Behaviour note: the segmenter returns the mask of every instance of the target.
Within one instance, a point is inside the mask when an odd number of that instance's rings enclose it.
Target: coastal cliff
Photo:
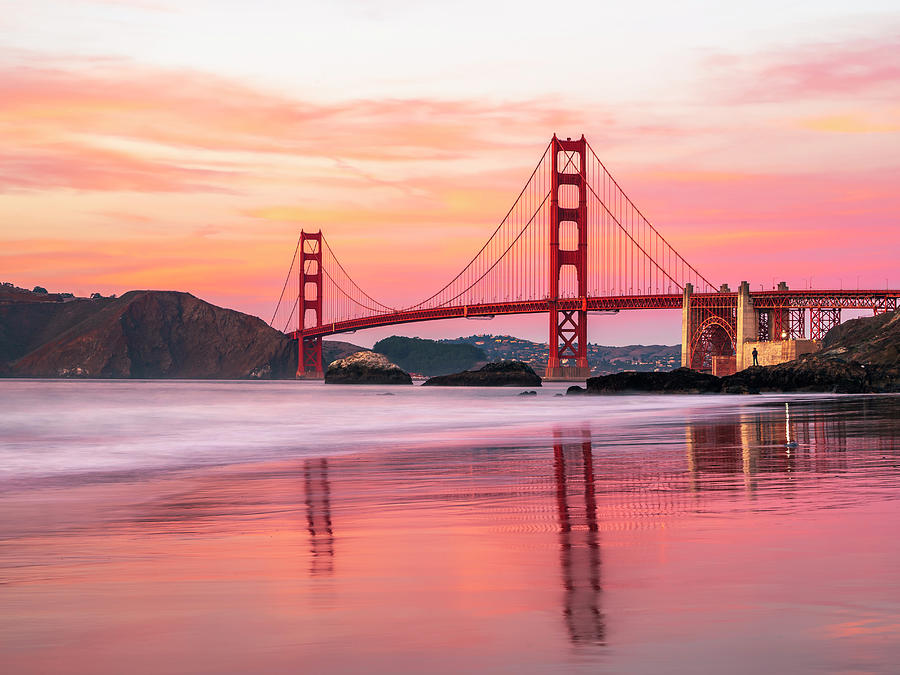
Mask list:
[[[118,298],[75,299],[64,302],[15,302],[0,304],[0,356],[5,376],[32,377],[171,378],[286,378],[294,376],[297,362],[296,343],[258,318],[210,304],[187,293],[168,291],[132,291]]]

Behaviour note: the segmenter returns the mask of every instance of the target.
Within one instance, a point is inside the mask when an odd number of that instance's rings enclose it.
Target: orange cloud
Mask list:
[[[850,113],[803,119],[799,122],[799,126],[808,130],[836,133],[895,133],[900,132],[900,111],[896,111],[889,115],[877,116],[865,113]]]

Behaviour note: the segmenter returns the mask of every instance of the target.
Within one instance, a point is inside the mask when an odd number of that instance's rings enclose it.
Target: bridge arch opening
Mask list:
[[[689,367],[696,370],[707,372],[713,372],[713,365],[715,357],[727,357],[734,358],[736,353],[736,343],[734,329],[729,323],[720,317],[709,317],[698,328],[691,342],[691,353],[689,361]]]

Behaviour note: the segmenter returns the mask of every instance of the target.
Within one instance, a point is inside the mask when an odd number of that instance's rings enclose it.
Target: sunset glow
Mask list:
[[[770,1],[733,9],[704,3],[644,3],[614,8],[572,5],[557,25],[547,19],[547,6],[524,3],[454,3],[443,8],[406,2],[258,3],[152,0],[39,0],[2,3],[0,54],[0,281],[84,294],[121,293],[134,288],[175,289],[269,319],[300,229],[321,230],[361,287],[392,306],[411,305],[452,278],[485,241],[512,203],[552,135],[585,136],[637,205],[682,255],[714,283],[748,281],[756,287],[785,279],[791,287],[897,287],[900,249],[900,15],[894,2],[818,3],[787,8]],[[595,342],[678,341],[677,332],[639,317],[618,317],[591,338]],[[476,331],[460,322],[396,327],[384,333],[456,336]],[[490,324],[492,333],[514,327],[522,336],[546,340],[545,319],[528,317]]]

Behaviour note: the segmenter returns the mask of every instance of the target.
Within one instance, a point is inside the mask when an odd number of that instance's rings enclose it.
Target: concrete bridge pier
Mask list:
[[[685,284],[683,293],[682,326],[681,361],[681,367],[690,367],[690,356],[692,340],[691,307],[691,296],[693,292],[693,285],[689,282]]]
[[[752,347],[749,363],[745,363],[745,351],[742,346],[747,343],[758,339],[758,330],[759,318],[750,295],[749,281],[741,281],[737,295],[735,361],[736,372],[742,370],[752,364]]]

